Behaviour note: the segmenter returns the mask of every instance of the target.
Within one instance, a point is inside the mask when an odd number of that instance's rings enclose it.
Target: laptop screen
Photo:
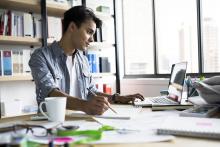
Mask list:
[[[185,76],[186,74],[187,62],[180,62],[182,63],[177,63],[172,65],[171,73],[171,77],[169,82],[168,93],[169,93],[168,98],[169,98],[175,101],[180,103],[181,102],[182,94],[184,83]]]

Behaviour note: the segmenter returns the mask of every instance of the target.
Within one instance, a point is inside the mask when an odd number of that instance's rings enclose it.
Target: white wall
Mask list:
[[[30,81],[8,81],[6,82],[0,82],[0,95],[1,101],[5,101],[8,102],[12,101],[14,99],[18,99],[22,100],[22,102],[23,106],[28,105],[37,105],[36,101],[35,90],[35,86],[34,82]]]
[[[169,80],[167,79],[157,79],[145,78],[141,78],[139,79],[122,79],[121,82],[121,94],[130,94],[139,93],[143,95],[144,96],[156,96],[160,95],[160,90],[166,90],[168,85]]]

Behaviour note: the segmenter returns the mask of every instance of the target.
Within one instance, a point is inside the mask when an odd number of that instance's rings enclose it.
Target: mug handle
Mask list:
[[[41,113],[49,120],[49,116],[43,111],[42,106],[44,104],[46,104],[46,102],[44,101],[40,103],[39,108]]]

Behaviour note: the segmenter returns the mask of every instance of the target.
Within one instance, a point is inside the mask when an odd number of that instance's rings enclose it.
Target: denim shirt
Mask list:
[[[43,101],[45,97],[48,97],[49,93],[54,89],[58,89],[68,94],[69,94],[70,88],[70,77],[67,66],[66,65],[67,56],[64,54],[64,50],[58,45],[58,42],[54,42],[49,46],[37,49],[34,51],[29,62],[29,67],[30,65],[32,75],[35,82],[36,88],[36,95],[38,104]],[[87,59],[85,55],[83,55],[83,51],[77,50],[75,57],[79,64],[76,67],[77,81],[79,85],[79,93],[82,99],[86,100],[90,98],[91,97],[88,93],[87,87],[88,88],[94,92],[98,92],[94,85],[92,81],[92,77],[89,71],[89,64]]]

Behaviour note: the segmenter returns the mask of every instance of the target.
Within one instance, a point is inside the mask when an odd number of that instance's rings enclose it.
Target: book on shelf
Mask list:
[[[37,38],[42,38],[41,29],[42,31],[42,24],[41,17],[39,15],[33,14],[33,18],[34,30],[34,37]]]
[[[41,20],[39,16],[37,15],[33,15],[29,13],[17,11],[13,11],[9,10],[0,9],[0,35],[15,36],[23,36],[36,37],[41,38]]]
[[[30,59],[31,54],[31,50],[29,49],[24,49],[22,50],[23,54],[23,62],[22,60],[23,66],[23,73],[30,73],[31,71],[31,70],[28,63]]]
[[[110,72],[110,63],[108,57],[99,57],[99,68],[101,73]]]
[[[12,75],[12,57],[11,59],[12,54],[11,50],[3,50],[3,75]]]
[[[95,33],[94,36],[94,41],[97,42],[102,42],[102,37],[101,28],[97,28]]]
[[[101,5],[97,7],[96,6],[96,11],[102,12],[103,13],[110,14],[110,7]]]
[[[60,40],[60,39],[62,35],[62,23],[61,18],[57,17],[55,17],[49,16],[48,19],[48,38],[53,40]]]
[[[92,54],[88,53],[87,56],[88,61],[89,65],[89,70],[91,74],[92,72]]]
[[[99,60],[98,54],[94,53],[88,53],[87,56],[90,68],[90,72],[93,73],[99,73],[99,64],[98,60]]]
[[[28,13],[23,13],[23,21],[24,25],[23,23],[24,32],[24,36],[31,37],[35,36],[34,35],[34,32],[33,25],[34,27],[32,15]]]
[[[92,73],[97,73],[98,72],[97,69],[98,65],[97,60],[97,55],[96,54],[92,54],[92,58],[91,56],[92,60]]]
[[[2,70],[3,72],[2,67],[2,51],[0,49],[0,76],[2,76]]]
[[[12,58],[13,72],[14,75],[20,74],[20,66],[19,61],[20,55],[19,50],[13,50],[12,53]]]
[[[1,73],[0,75],[4,76],[5,75],[20,75],[28,73],[31,71],[29,66],[28,63],[29,60],[31,55],[31,50],[29,49],[22,49],[24,50],[17,49],[14,49],[10,50],[0,50],[1,56],[1,60],[0,64],[1,68]]]

